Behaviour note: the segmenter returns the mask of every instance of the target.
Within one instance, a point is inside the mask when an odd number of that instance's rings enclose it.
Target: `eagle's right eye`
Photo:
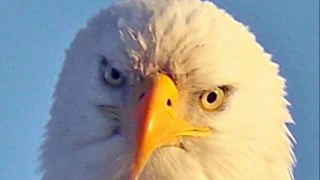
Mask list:
[[[104,74],[104,78],[107,83],[111,86],[114,87],[118,87],[122,85],[124,81],[123,78],[122,74],[117,70],[114,68],[108,68],[108,66],[105,70]]]
[[[124,79],[124,78],[121,72],[118,70],[112,67],[105,57],[102,56],[101,63],[102,68],[103,78],[107,84],[113,87],[119,87],[119,86],[123,85]]]

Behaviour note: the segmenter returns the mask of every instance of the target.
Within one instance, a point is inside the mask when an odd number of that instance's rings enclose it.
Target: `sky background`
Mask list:
[[[44,127],[48,119],[52,93],[64,60],[64,52],[78,30],[83,27],[88,20],[101,9],[110,4],[108,0],[48,0],[44,1],[36,0],[0,0],[0,180],[36,180],[40,178],[37,168],[39,164],[37,158],[39,154],[38,148],[43,139]],[[260,0],[243,1],[231,0],[214,0],[216,4],[225,9],[237,19],[248,25],[257,36],[258,41],[264,46],[267,52],[273,54],[274,60],[280,64],[281,75],[287,78],[288,98],[292,105],[290,109],[296,122],[296,126],[290,126],[298,143],[295,148],[298,161],[295,174],[297,180],[319,180],[319,0],[270,0],[266,1]]]

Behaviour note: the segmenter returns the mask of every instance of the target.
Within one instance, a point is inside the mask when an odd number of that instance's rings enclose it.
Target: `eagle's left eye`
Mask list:
[[[124,81],[123,75],[118,70],[114,68],[109,68],[108,66],[105,70],[104,74],[104,78],[107,83],[111,86],[114,87],[118,87],[122,85]]]
[[[207,91],[203,92],[201,96],[200,97],[200,103],[202,108],[208,111],[214,111],[221,107],[225,99],[225,92],[222,88],[218,87],[211,91]]]

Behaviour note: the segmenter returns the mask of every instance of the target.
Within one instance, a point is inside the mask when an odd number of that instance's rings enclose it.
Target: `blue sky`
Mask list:
[[[0,79],[0,180],[35,180],[40,178],[36,173],[38,164],[37,159],[39,146],[42,140],[43,128],[48,120],[51,101],[51,96],[63,62],[65,50],[79,28],[84,27],[86,21],[100,9],[108,5],[111,1],[103,0],[71,0],[67,1],[59,0],[38,1],[34,0],[27,1],[19,0],[1,0],[0,5],[0,70],[1,74]],[[274,60],[280,64],[281,74],[287,78],[288,92],[288,97],[292,105],[291,110],[297,125],[291,127],[298,143],[295,150],[299,162],[295,170],[296,180],[315,180],[319,178],[319,48],[319,1],[315,0],[294,1],[290,0],[249,1],[221,0],[214,0],[219,6],[224,8],[237,19],[250,26],[257,36],[259,42],[265,47],[268,52],[273,54]]]

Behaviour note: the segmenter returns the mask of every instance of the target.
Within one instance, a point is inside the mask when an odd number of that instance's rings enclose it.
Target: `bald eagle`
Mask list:
[[[51,118],[47,125],[45,140],[42,146],[41,165],[44,180],[199,180],[293,180],[292,169],[295,162],[292,146],[294,140],[285,124],[293,122],[287,108],[289,104],[285,98],[285,79],[278,74],[278,66],[257,42],[254,35],[242,24],[233,19],[230,15],[210,2],[195,0],[123,0],[100,12],[78,33],[66,54],[66,58],[54,95],[54,101],[51,111]]]

